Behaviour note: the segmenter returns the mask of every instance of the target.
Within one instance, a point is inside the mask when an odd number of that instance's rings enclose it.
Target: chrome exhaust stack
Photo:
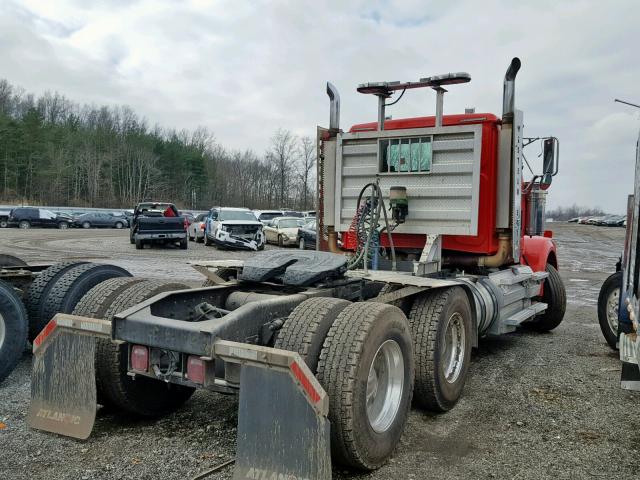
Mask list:
[[[337,89],[334,85],[327,81],[326,90],[327,94],[330,100],[330,119],[329,126],[330,130],[335,131],[339,130],[340,116],[340,97]]]
[[[511,62],[505,74],[503,86],[503,113],[502,120],[503,124],[509,124],[513,123],[513,118],[515,107],[515,78],[521,66],[521,62],[518,57],[514,57]]]

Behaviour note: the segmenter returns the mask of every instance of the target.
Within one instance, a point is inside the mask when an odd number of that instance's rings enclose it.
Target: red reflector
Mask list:
[[[317,403],[320,399],[320,394],[316,390],[311,382],[305,375],[299,365],[294,361],[290,366],[291,370],[295,376],[300,382],[302,386],[309,396],[309,397],[313,403]]]
[[[553,232],[550,230],[545,230],[543,236],[547,238],[553,238]]]
[[[54,331],[57,326],[56,320],[52,319],[47,324],[44,329],[40,332],[36,338],[35,338],[33,343],[35,347],[39,347],[46,338]]]
[[[189,356],[187,362],[187,375],[190,380],[195,383],[204,384],[205,380],[205,362],[200,358],[196,356]]]
[[[139,345],[134,345],[131,350],[131,368],[134,370],[144,372],[148,371],[149,359],[149,352],[147,347]]]

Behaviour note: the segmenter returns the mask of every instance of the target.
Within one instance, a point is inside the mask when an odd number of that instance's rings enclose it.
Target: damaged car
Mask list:
[[[209,213],[205,225],[204,241],[205,245],[214,245],[219,247],[240,249],[257,250],[263,250],[265,246],[265,238],[262,224],[249,209],[243,208],[213,208]]]

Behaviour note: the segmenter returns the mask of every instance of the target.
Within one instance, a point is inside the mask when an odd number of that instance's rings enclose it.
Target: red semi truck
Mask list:
[[[525,325],[540,331],[552,330],[562,321],[566,301],[564,287],[558,274],[556,247],[544,223],[545,195],[558,168],[558,139],[524,137],[522,112],[515,109],[515,79],[521,62],[514,58],[505,74],[502,117],[486,114],[443,115],[444,86],[468,82],[471,76],[460,72],[410,81],[360,84],[358,91],[378,98],[378,122],[356,125],[344,133],[339,126],[339,92],[328,83],[330,125],[318,133],[318,251],[276,250],[257,254],[245,261],[213,261],[196,264],[214,286],[194,289],[132,281],[99,285],[90,290],[71,315],[57,314],[36,340],[29,422],[33,427],[81,438],[91,435],[98,400],[129,413],[144,416],[166,415],[182,405],[195,389],[240,394],[235,479],[277,478],[330,479],[332,461],[360,470],[374,470],[388,461],[399,441],[412,403],[437,413],[453,408],[462,394],[469,369],[471,351],[483,336],[505,334]],[[391,96],[419,88],[436,91],[436,115],[402,120],[385,119]],[[522,179],[525,145],[543,141],[544,164],[538,176]]]

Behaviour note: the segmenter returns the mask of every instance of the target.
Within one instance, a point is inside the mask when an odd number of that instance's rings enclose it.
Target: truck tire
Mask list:
[[[213,243],[209,238],[207,234],[205,234],[204,237],[204,245],[207,246],[211,246]]]
[[[598,300],[598,319],[602,333],[609,346],[613,349],[617,351],[618,333],[618,313],[622,283],[622,272],[618,271],[607,278],[600,289]]]
[[[187,238],[183,238],[185,239],[180,240],[179,246],[181,247],[179,248],[185,250],[188,249],[188,242]]]
[[[31,223],[28,221],[24,220],[19,222],[18,227],[22,229],[27,229],[31,228]]]
[[[42,271],[30,285],[24,297],[26,309],[28,313],[29,325],[29,341],[33,341],[47,321],[42,320],[43,315],[44,301],[50,289],[57,279],[70,269],[86,263],[87,262],[63,262],[54,265]]]
[[[98,284],[89,290],[76,305],[72,313],[76,315],[100,319],[104,318],[106,312],[113,301],[120,293],[134,284],[144,281],[146,279],[133,277],[116,277],[104,281]],[[102,391],[101,386],[97,384],[97,403],[104,406],[110,406],[109,402]]]
[[[76,315],[99,319],[103,319],[110,305],[117,296],[132,285],[146,280],[144,278],[136,277],[116,277],[105,280],[91,288],[81,299],[74,308],[72,313]]]
[[[329,418],[331,422],[331,448],[333,460],[343,465],[365,470],[373,470],[384,464],[396,448],[406,423],[411,402],[414,373],[413,351],[409,326],[406,318],[401,310],[390,305],[367,302],[357,302],[349,305],[340,313],[329,330],[323,346],[318,364],[317,377],[329,396]]]
[[[550,275],[544,280],[543,289],[543,294],[540,300],[548,305],[546,311],[525,325],[538,332],[548,332],[559,326],[563,319],[566,308],[566,293],[564,285],[558,271],[551,265],[547,263],[546,270]]]
[[[23,304],[19,296],[14,290],[11,285],[3,281],[0,281],[0,383],[11,373],[20,359],[27,343],[28,326],[27,314]]]
[[[141,376],[132,379],[127,373],[128,365],[128,344],[117,345],[108,340],[98,339],[96,343],[96,383],[106,402],[130,414],[142,417],[158,417],[173,412],[189,399],[195,390],[190,387],[180,386]],[[183,284],[148,280],[130,286],[124,290],[111,302],[104,315],[104,319],[111,320],[115,314],[133,306],[160,293],[173,290],[189,288]]]
[[[128,271],[115,265],[87,263],[70,269],[57,278],[43,300],[39,326],[35,325],[40,332],[56,313],[72,313],[75,307],[85,294],[102,281],[118,277],[132,277]]]
[[[408,316],[411,310],[412,305],[415,297],[404,297],[400,299],[388,303],[391,305],[393,305],[399,308]],[[382,288],[378,294],[380,296],[384,294],[390,293],[403,287],[398,286],[389,284],[385,284]]]
[[[445,412],[454,407],[462,393],[468,372],[472,347],[472,313],[468,298],[462,287],[451,287],[437,290],[420,295],[415,300],[408,317],[411,329],[415,356],[416,371],[414,391],[414,403],[420,407],[434,412]]]
[[[142,240],[137,239],[133,242],[135,243],[135,248],[139,250],[144,248],[144,244],[143,244]]]
[[[320,354],[327,334],[337,317],[351,302],[345,300],[334,298],[319,297],[305,300],[296,307],[289,316],[283,326],[278,332],[274,347],[299,353],[311,371],[316,374]]]
[[[27,266],[27,263],[18,257],[11,255],[4,254],[0,254],[0,267],[26,266]]]

